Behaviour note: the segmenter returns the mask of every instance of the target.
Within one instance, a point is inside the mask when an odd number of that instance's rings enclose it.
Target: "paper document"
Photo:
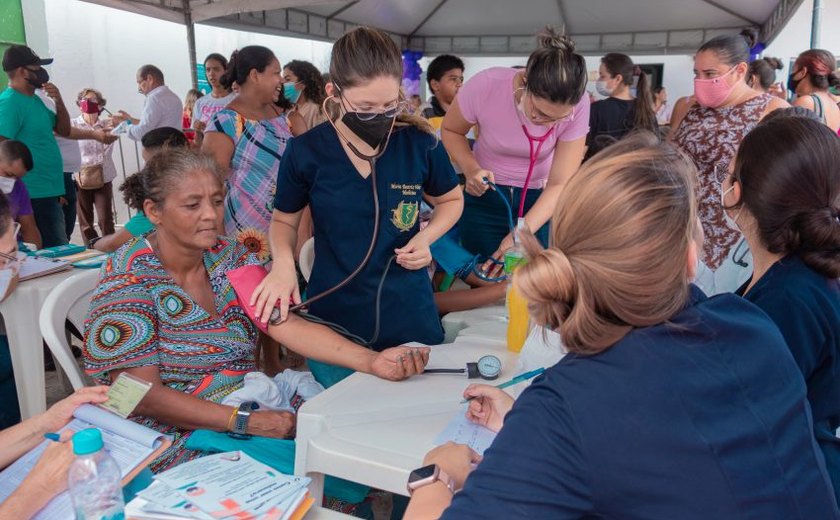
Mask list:
[[[283,518],[291,515],[303,500],[310,478],[285,475],[239,451],[225,453],[211,455],[188,462],[157,475],[155,480],[166,485],[203,511],[218,519],[233,517],[238,518]]]
[[[118,464],[124,478],[149,459],[162,445],[166,437],[155,431],[91,405],[83,405],[74,412],[75,417],[62,431],[69,430],[74,432],[93,427],[101,430],[105,448]],[[50,441],[45,440],[32,450],[24,455],[0,473],[0,502],[4,501],[19,485],[36,464]],[[38,520],[71,520],[75,518],[69,493],[65,492],[52,499],[34,518]]]
[[[450,441],[460,444],[466,444],[479,454],[483,455],[485,451],[492,443],[496,436],[496,433],[484,427],[471,422],[466,417],[466,406],[458,412],[434,441],[436,446],[444,444]]]

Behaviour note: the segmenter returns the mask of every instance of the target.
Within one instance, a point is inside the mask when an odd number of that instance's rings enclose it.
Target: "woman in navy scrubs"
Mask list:
[[[534,320],[559,331],[569,353],[524,391],[506,416],[500,392],[466,392],[480,397],[472,403],[470,417],[488,420],[485,406],[504,422],[497,437],[471,475],[469,464],[477,459],[467,447],[451,444],[435,449],[425,459],[462,491],[454,495],[426,466],[414,472],[412,501],[405,518],[484,519],[488,518],[697,520],[746,518],[768,520],[836,519],[840,517],[820,452],[812,436],[805,385],[778,329],[759,308],[732,294],[708,298],[688,282],[694,275],[699,248],[694,241],[696,171],[684,155],[648,134],[627,137],[593,157],[566,185],[552,219],[552,247],[544,251],[531,239],[529,262],[517,270],[513,281],[528,301]]]
[[[332,112],[330,120],[289,142],[280,165],[271,234],[273,269],[252,297],[263,321],[268,319],[273,306],[280,299],[281,319],[285,318],[290,300],[300,302],[293,259],[296,231],[303,208],[310,204],[315,230],[315,261],[308,288],[310,314],[339,325],[364,340],[377,350],[411,341],[437,345],[445,338],[434,302],[431,282],[425,269],[431,260],[430,245],[458,222],[464,201],[456,176],[443,146],[439,144],[430,125],[422,118],[402,114],[405,103],[401,93],[402,61],[399,49],[385,32],[363,26],[346,34],[333,45],[326,105]],[[313,363],[309,366],[322,384],[328,386],[349,375],[350,370]],[[313,300],[351,275],[367,255],[378,219],[378,235],[368,263],[345,287],[319,300]],[[436,207],[428,226],[419,231],[419,204],[424,197]],[[379,203],[379,215],[375,214],[374,179]]]
[[[753,277],[737,292],[766,312],[779,328],[805,379],[814,422],[814,433],[826,460],[826,465],[840,502],[840,442],[835,433],[840,424],[840,265],[840,138],[819,122],[800,117],[771,117],[748,134],[740,146],[730,176],[722,184],[724,208],[745,235],[754,259]]]

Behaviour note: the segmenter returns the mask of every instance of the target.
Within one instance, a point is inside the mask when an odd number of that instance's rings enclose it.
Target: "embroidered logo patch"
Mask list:
[[[419,202],[409,202],[401,201],[398,205],[392,212],[392,222],[400,231],[405,232],[411,230],[417,221],[419,213]]]

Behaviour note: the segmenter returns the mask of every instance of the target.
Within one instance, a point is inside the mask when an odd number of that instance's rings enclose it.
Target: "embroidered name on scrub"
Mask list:
[[[417,221],[419,214],[419,202],[416,200],[401,200],[394,209],[392,207],[392,222],[396,228],[403,232],[411,231]],[[416,199],[423,188],[421,184],[410,184],[390,183],[390,190],[400,192],[402,196],[409,197]]]

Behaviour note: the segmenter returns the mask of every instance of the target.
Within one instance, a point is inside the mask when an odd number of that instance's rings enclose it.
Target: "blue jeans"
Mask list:
[[[498,185],[498,193],[491,190],[486,191],[482,197],[475,197],[465,192],[464,197],[464,209],[459,225],[462,246],[472,253],[487,257],[492,255],[510,230],[509,215],[507,207],[498,195],[504,196],[512,207],[514,224],[516,220],[522,188]],[[526,215],[541,194],[543,189],[531,189],[527,191],[524,209]],[[549,227],[546,223],[534,234],[545,248],[548,244],[548,233]]]
[[[64,214],[63,208],[59,201],[59,197],[34,198],[31,201],[36,225],[41,235],[44,248],[68,244],[69,242],[66,232]]]
[[[62,207],[64,215],[65,232],[68,242],[70,241],[75,227],[77,215],[77,191],[72,172],[64,172],[65,193],[64,197],[68,203]]]

